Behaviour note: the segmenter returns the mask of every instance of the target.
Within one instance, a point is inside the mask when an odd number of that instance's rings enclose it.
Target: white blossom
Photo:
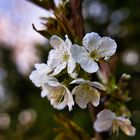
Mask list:
[[[74,105],[73,97],[71,93],[67,87],[57,81],[51,81],[47,83],[43,86],[43,90],[42,90],[41,94],[43,97],[47,96],[47,97],[50,101],[51,105],[55,108],[60,110],[61,109],[66,108],[64,107],[68,106],[70,112],[72,110],[72,106]]]
[[[67,67],[67,70],[70,75],[74,70],[76,65],[74,60],[71,56],[70,49],[72,45],[72,44],[67,35],[66,34],[66,39],[65,41],[63,40],[59,37],[55,35],[53,35],[50,39],[50,43],[53,48],[49,53],[48,59],[47,63],[49,67],[53,70],[52,76],[53,74],[53,76],[58,74],[64,69]]]
[[[49,66],[43,63],[39,64],[35,64],[35,66],[36,70],[32,71],[32,72],[29,77],[31,81],[36,85],[34,86],[41,87],[45,84],[43,83],[46,83],[48,81],[49,81],[53,80],[53,82],[55,78],[51,76],[48,75],[49,72],[51,72],[51,69],[48,67]]]
[[[135,134],[136,129],[132,126],[130,121],[129,119],[122,116],[117,117],[113,112],[107,109],[105,109],[103,110],[97,114],[97,119],[94,124],[94,127],[97,132],[102,132],[109,131],[111,130],[114,134],[114,132],[118,132],[119,128],[127,135],[130,136],[134,136]]]
[[[60,83],[59,83],[57,79],[47,74],[51,71],[47,64],[36,64],[35,66],[36,70],[35,70],[31,73],[29,77],[35,85],[35,86],[40,87],[42,88],[41,97],[43,97],[47,96],[48,100],[49,99],[52,106],[57,109],[62,109],[66,107],[67,105],[69,108],[69,110],[72,110],[72,106],[74,105],[73,97],[71,93],[66,86],[65,86]]]
[[[78,45],[72,45],[71,49],[70,49],[72,56],[77,63],[79,63],[84,70],[89,73],[93,73],[97,71],[98,71],[99,67],[97,63],[98,60],[102,58],[106,59],[107,58],[112,56],[115,52],[117,47],[116,42],[112,39],[108,37],[103,37],[101,38],[97,33],[91,32],[93,33],[87,33],[83,39],[82,44],[83,42],[83,47]]]
[[[79,78],[77,79],[72,81],[70,84],[81,84],[77,86],[72,90],[72,94],[76,95],[75,96],[75,101],[79,106],[80,107],[83,109],[86,108],[88,103],[90,102],[94,105],[92,106],[98,106],[99,104],[100,99],[100,95],[98,91],[98,90],[94,89],[97,88],[98,88],[102,90],[106,89],[104,87],[104,86],[97,82],[91,82],[87,80],[81,79],[83,78]]]

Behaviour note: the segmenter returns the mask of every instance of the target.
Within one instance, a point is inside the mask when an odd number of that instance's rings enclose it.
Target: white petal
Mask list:
[[[65,42],[69,48],[70,47],[71,47],[72,44],[70,40],[66,34],[65,36],[66,40],[65,38]]]
[[[87,81],[82,78],[78,78],[74,80],[69,84],[76,84],[87,83]]]
[[[50,39],[50,43],[53,48],[57,50],[58,49],[62,49],[67,47],[66,43],[63,41],[65,40],[63,40],[59,37],[55,35],[53,35]]]
[[[74,70],[76,66],[76,64],[74,60],[75,59],[69,58],[68,61],[67,70],[68,68],[68,73],[71,74]]]
[[[59,83],[59,85],[57,86],[49,86],[50,88],[49,87],[50,91],[48,92],[50,92],[48,96],[47,96],[50,101],[51,105],[55,108],[60,110],[66,107],[67,103],[66,92],[65,88]],[[59,90],[60,88],[64,90]]]
[[[97,132],[101,132],[108,131],[110,130],[112,126],[112,122],[114,118],[116,118],[115,114],[109,110],[107,109],[105,109],[103,110],[97,114],[97,118],[94,124],[94,127]]]
[[[73,97],[70,91],[66,88],[67,101],[67,104],[70,112],[72,109],[72,105],[73,107],[74,103]]]
[[[88,53],[87,52],[83,47],[76,45],[72,45],[72,47],[70,49],[71,54],[73,58],[77,63],[81,63],[81,62],[83,59],[88,57]]]
[[[73,45],[70,50],[72,55],[72,56],[77,63],[80,63],[81,67],[87,72],[92,73],[97,71],[99,67],[98,66],[98,65],[94,60],[90,58],[88,53],[87,52],[84,48],[77,45]]]
[[[63,63],[62,63],[55,68],[53,73],[50,75],[54,76],[60,73],[66,66],[66,62],[65,62]]]
[[[99,39],[101,39],[101,38],[97,33],[93,32],[91,33],[87,33],[83,39],[83,46],[89,51],[93,50],[94,47]]]
[[[120,126],[120,127],[123,132],[127,135],[130,136],[134,136],[136,132],[136,128],[130,125],[124,125],[126,124]]]
[[[126,135],[130,136],[134,136],[135,134],[136,129],[131,125],[131,121],[127,118],[121,117],[116,118],[118,119],[118,124],[121,129]]]
[[[80,86],[76,86],[72,91],[72,94],[76,95],[75,96],[75,101],[79,106],[80,108],[85,109],[86,108],[89,101],[90,101],[90,97],[88,95],[86,90],[84,90],[82,85],[78,85]]]
[[[102,111],[98,113],[97,118],[101,120],[112,120],[116,118],[115,114],[111,111],[109,109],[106,109],[102,110]]]
[[[85,57],[87,58],[81,58],[81,60],[82,60],[80,64],[81,64],[81,66],[86,72],[91,73],[97,72],[99,68],[98,64],[92,59],[90,58]]]
[[[36,66],[35,67],[37,70],[44,71],[44,73],[49,73],[51,70],[49,66],[47,64],[43,63],[38,63],[34,65]]]
[[[72,56],[77,63],[80,63],[81,67],[87,72],[92,73],[97,71],[98,69],[98,65],[94,60],[90,58],[88,53],[87,52],[84,48],[77,45],[73,45],[70,50],[72,55]]]
[[[59,110],[61,110],[65,108],[67,104],[66,105],[66,101],[65,101],[58,103],[54,101],[56,100],[49,100],[51,101],[51,105],[53,105],[53,107]]]
[[[121,129],[126,135],[130,136],[134,136],[136,132],[135,126],[134,128],[131,124],[126,123],[128,122],[123,121],[119,121],[118,124]]]
[[[94,89],[90,91],[92,97],[90,98],[92,98],[91,101],[93,105],[94,106],[98,106],[100,101],[100,96],[99,92],[95,89],[93,88]]]
[[[35,86],[40,87],[42,86],[42,82],[41,84],[39,79],[38,81],[38,78],[36,76],[36,71],[32,71],[29,77],[29,79],[33,82]]]
[[[47,63],[50,68],[53,69],[59,65],[60,65],[61,61],[60,57],[59,56],[60,54],[58,53],[60,52],[55,50],[53,49],[49,52],[48,59]],[[62,55],[62,54],[61,53],[61,55]]]
[[[37,69],[33,71],[32,72],[29,77],[31,81],[36,85],[34,86],[40,87],[49,80],[53,79],[53,77],[47,75],[48,71],[47,65],[43,64],[39,64],[35,66]]]
[[[97,119],[94,124],[94,129],[98,132],[105,132],[110,130],[112,126],[112,121],[109,120],[101,121]]]
[[[52,91],[52,87],[46,84],[44,86],[43,84],[41,95],[42,98],[46,96],[47,96],[48,99],[50,99],[50,96]]]
[[[97,119],[101,120],[99,121],[111,120],[111,121],[116,118],[115,114],[111,111],[107,109],[105,109],[103,110],[97,114]]]
[[[41,92],[41,97],[43,98],[49,94],[48,91],[49,90],[43,89]]]
[[[91,85],[96,88],[104,91],[106,90],[105,86],[98,82],[91,82]]]
[[[47,81],[47,85],[51,86],[52,87],[57,87],[62,85],[56,80],[58,79],[55,80],[51,80]]]
[[[97,42],[96,47],[97,52],[100,57],[109,57],[113,55],[116,51],[117,46],[116,42],[112,39],[108,37],[104,37],[102,38]]]
[[[73,98],[71,93],[70,92],[65,86],[61,85],[60,86],[64,88],[64,93],[65,91],[64,95],[64,99],[60,102],[56,102],[56,98],[50,98],[51,105],[53,105],[53,107],[59,110],[60,110],[66,107],[67,105],[69,109],[70,112],[72,109],[72,107],[74,104]],[[53,93],[53,90],[51,94],[57,94],[57,93],[55,90]],[[56,90],[58,89],[53,89]],[[58,97],[59,99],[59,96]]]
[[[125,122],[125,124],[131,125],[131,121],[129,119],[122,116],[118,116],[120,117],[117,117],[117,121],[118,120],[122,122]]]
[[[71,73],[70,72],[70,77],[74,79],[78,77],[78,74],[75,72]]]

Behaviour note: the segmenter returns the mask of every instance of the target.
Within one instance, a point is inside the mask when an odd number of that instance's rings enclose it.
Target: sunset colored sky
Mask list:
[[[47,40],[44,38],[39,34],[35,32],[32,28],[32,24],[33,22],[36,26],[36,27],[40,29],[43,28],[40,22],[40,20],[39,18],[43,16],[49,16],[50,13],[44,10],[25,0],[0,0],[0,42],[3,42],[8,44],[11,46],[13,46],[15,54],[15,60],[17,64],[19,71],[25,73],[23,72],[28,72],[32,64],[39,60],[37,58],[37,56],[35,54],[34,44],[37,43],[41,43]],[[21,63],[22,61],[22,65]]]

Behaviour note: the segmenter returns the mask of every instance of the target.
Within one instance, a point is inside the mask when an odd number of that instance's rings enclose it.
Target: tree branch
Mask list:
[[[74,30],[76,35],[82,40],[82,39],[84,35],[84,25],[82,13],[82,0],[70,0],[71,10],[72,14],[71,12],[71,16],[70,20],[72,21],[72,27]],[[97,113],[101,110],[102,106],[96,107],[98,108],[93,107],[93,106],[90,102],[88,105],[89,112],[93,123],[95,122],[96,117]],[[108,133],[99,133],[95,131],[95,135],[94,140],[103,140],[107,139],[108,135]]]
[[[73,24],[72,22],[73,26],[72,24],[74,30],[76,34],[76,35],[80,37],[80,39],[82,39],[84,34],[84,26],[83,22],[82,9],[82,0],[70,0],[71,10],[72,14],[71,12],[71,17]]]

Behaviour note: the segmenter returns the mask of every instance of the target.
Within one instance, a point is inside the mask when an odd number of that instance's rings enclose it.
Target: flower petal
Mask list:
[[[86,72],[91,73],[97,72],[99,68],[98,64],[92,59],[90,58],[84,57],[86,58],[81,58],[81,60],[82,60],[80,64],[81,64],[81,66]]]
[[[52,87],[56,87],[61,86],[61,85],[56,78],[53,80],[51,80],[47,81],[47,85]],[[45,85],[46,87],[46,84]]]
[[[87,81],[82,78],[78,78],[74,80],[69,84],[76,84],[87,83]]]
[[[101,121],[97,119],[94,124],[94,126],[93,126],[96,131],[99,132],[105,132],[110,130],[112,126],[112,121],[108,120]]]
[[[41,95],[41,96],[43,99],[46,95],[47,97],[48,92],[47,94],[46,91],[42,90]]]
[[[70,53],[71,51],[72,56],[77,63],[80,63],[81,67],[87,72],[92,73],[97,71],[99,67],[98,66],[98,65],[94,60],[90,58],[88,53],[83,47],[76,45],[72,45],[71,50],[70,48]]]
[[[130,136],[134,136],[136,132],[136,131],[135,127],[134,127],[130,125],[124,125],[126,124],[120,126],[120,127],[123,132],[127,135]]]
[[[100,95],[98,91],[96,89],[92,88],[91,92],[90,90],[91,95],[91,99],[92,97],[91,101],[93,105],[94,106],[98,106],[100,101]]]
[[[46,72],[44,73],[49,73],[51,71],[50,67],[46,64],[45,63],[41,63],[39,64],[38,62],[36,65],[35,63],[35,68],[38,70]]]
[[[51,90],[49,86],[45,86],[42,90],[41,92],[41,96],[43,99],[46,95],[48,97],[50,93],[50,89]]]
[[[87,103],[90,101],[90,97],[88,95],[86,90],[84,90],[82,85],[78,85],[80,86],[76,86],[72,91],[72,94],[76,95],[75,96],[75,101],[78,105],[80,108],[85,109],[87,107]]]
[[[54,86],[47,85],[46,88],[47,86],[50,87],[46,89],[49,90],[49,94],[47,96],[50,101],[51,105],[55,108],[59,110],[60,110],[66,107],[67,103],[66,92],[65,88],[59,83],[58,82],[58,86],[52,85]]]
[[[109,131],[111,129],[112,125],[112,121],[115,117],[116,118],[114,113],[107,109],[105,109],[103,110],[97,114],[97,118],[94,124],[94,127],[97,132],[102,132]]]
[[[96,88],[104,91],[106,90],[105,86],[98,82],[91,82],[91,85]]]
[[[68,39],[68,35],[65,35],[65,39],[66,37],[65,42],[67,45],[67,47],[71,47],[72,44],[69,38]]]
[[[71,54],[73,59],[78,63],[81,63],[83,59],[88,57],[88,53],[82,46],[76,45],[72,45],[72,47],[70,49]]]
[[[75,59],[69,58],[68,61],[67,70],[70,75],[74,70],[76,66],[76,64],[74,60]]]
[[[103,57],[109,57],[113,55],[116,51],[117,46],[116,42],[112,39],[108,37],[104,37],[102,38],[98,41],[96,45],[96,49],[98,54],[98,56]]]
[[[49,69],[47,65],[45,64],[37,64],[35,65],[36,69],[37,70],[32,71],[32,72],[29,77],[29,79],[36,85],[34,86],[40,87],[49,80],[53,79],[53,77],[47,75],[48,71],[49,72],[48,68]]]
[[[48,59],[47,63],[50,68],[53,69],[59,65],[60,65],[61,61],[59,57],[60,54],[58,53],[60,52],[53,49],[49,52]]]
[[[78,77],[78,75],[75,71],[71,73],[70,72],[70,76],[73,80],[74,79]]]
[[[53,93],[54,87],[51,86],[47,84],[44,84],[42,87],[41,97],[43,97],[47,96],[47,97],[49,101],[52,93]]]
[[[65,40],[63,40],[59,37],[55,35],[54,35],[50,38],[50,42],[51,46],[55,49],[63,49],[67,47],[66,43],[63,41]]]
[[[135,131],[136,131],[135,127],[132,126],[130,120],[127,118],[122,117],[118,117],[118,124],[121,129],[126,135],[130,136],[134,136],[135,135]]]
[[[63,85],[60,84],[59,87],[63,89],[63,92],[62,89],[59,93],[59,89],[57,92],[57,88],[50,87],[52,88],[52,89],[50,93],[51,95],[50,94],[49,99],[52,106],[53,104],[53,107],[59,110],[60,110],[66,107],[67,105],[69,109],[70,112],[72,109],[72,105],[73,107],[74,103],[72,95],[68,89],[69,88],[67,88]]]
[[[73,104],[74,106],[74,102],[73,97],[71,93],[68,89],[68,88],[65,87],[66,91],[67,100],[67,104],[70,112],[72,109]]]
[[[57,109],[60,110],[64,109],[66,106],[67,105],[65,101],[58,103],[54,101],[56,100],[51,99],[53,100],[50,100],[52,106]]]
[[[53,73],[50,75],[54,76],[60,73],[66,66],[66,62],[65,62],[63,63],[62,63],[55,68]]]
[[[95,46],[98,40],[102,39],[101,38],[97,33],[93,32],[92,33],[88,33],[84,36],[83,41],[83,45],[89,52],[94,49]]]
[[[115,114],[111,111],[107,109],[105,109],[101,111],[97,114],[97,119],[101,120],[99,121],[111,120],[111,121],[116,118]]]

